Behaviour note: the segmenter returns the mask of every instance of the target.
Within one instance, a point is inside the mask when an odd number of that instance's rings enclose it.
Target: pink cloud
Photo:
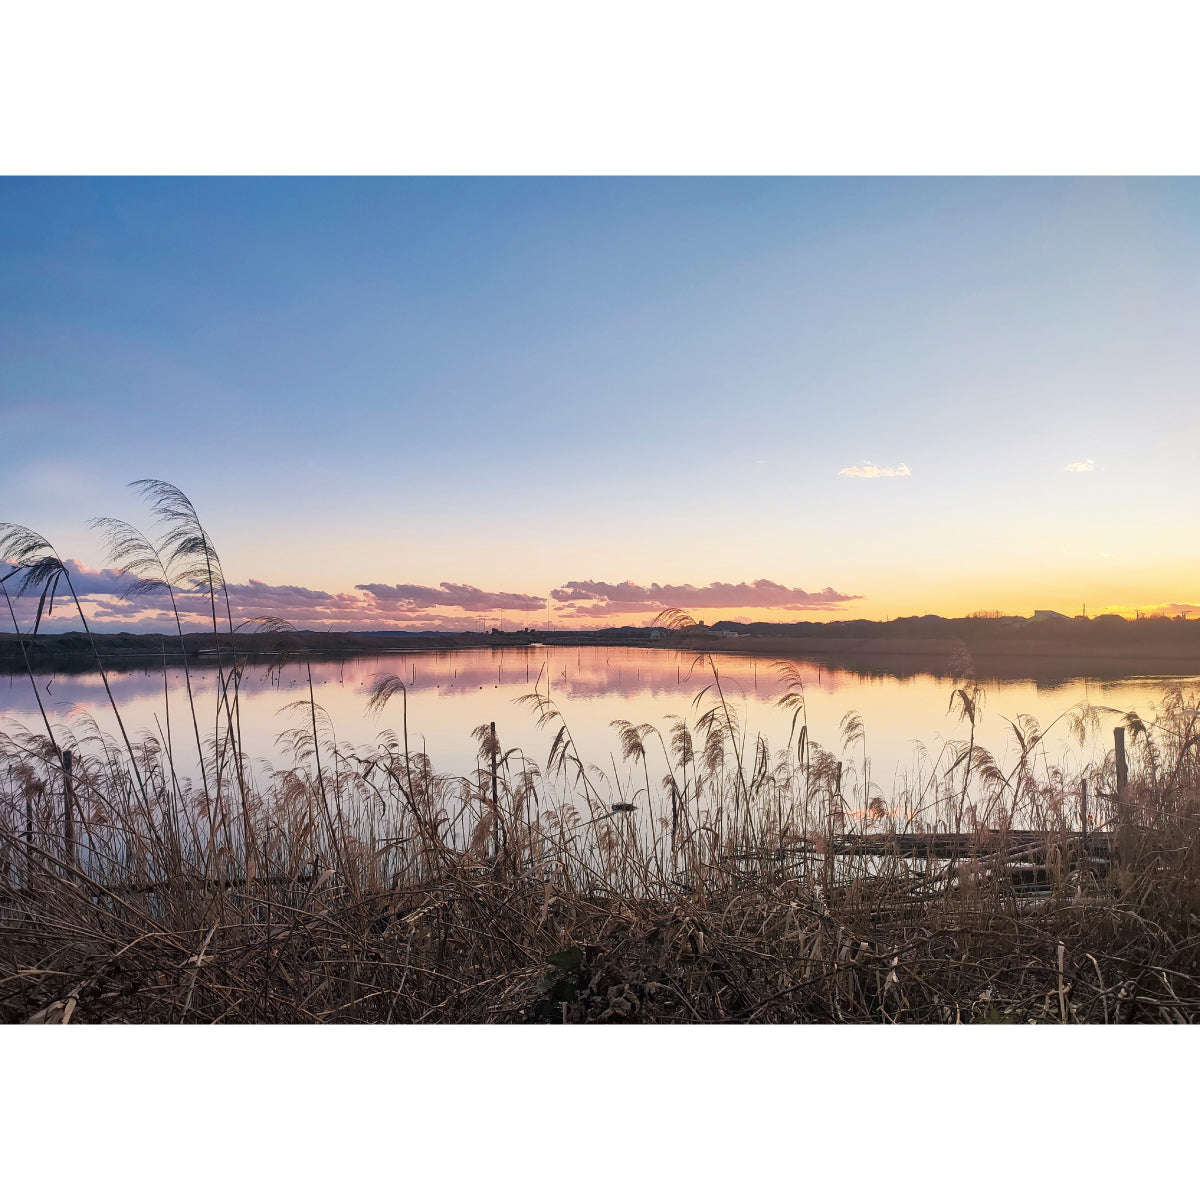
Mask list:
[[[546,602],[544,596],[487,590],[469,584],[444,582],[436,587],[413,584],[359,584],[353,592],[336,592],[252,579],[226,585],[234,624],[268,614],[301,628],[475,630],[508,612],[507,626],[525,622],[536,624]],[[634,615],[649,616],[665,608],[829,610],[857,597],[827,588],[815,594],[762,579],[749,583],[713,583],[702,586],[571,581],[550,593],[558,603],[552,619],[586,624],[615,623]],[[75,559],[65,563],[89,621],[99,630],[140,629],[173,630],[174,620],[164,592],[130,592],[137,579],[106,568],[92,569]],[[211,624],[211,606],[207,593],[176,591],[176,605],[185,628],[196,631]],[[60,596],[52,614],[43,614],[42,629],[52,631],[79,627],[74,605]],[[8,582],[22,628],[31,626],[38,605],[36,596],[14,597],[20,576]],[[224,620],[224,601],[218,601],[218,620]]]
[[[107,568],[96,570],[90,568],[78,560],[68,559],[64,560],[71,581],[78,595],[100,595],[123,596],[135,581],[135,577]],[[8,581],[7,588],[14,595],[21,585],[23,574],[18,574]],[[15,569],[11,562],[4,561],[0,570],[0,577]],[[60,590],[69,596],[69,592],[64,585]]]
[[[862,597],[838,592],[828,587],[815,594],[799,588],[790,588],[765,578],[749,583],[711,583],[705,586],[652,584],[645,586],[628,581],[616,584],[594,581],[572,581],[551,593],[554,599],[565,602],[607,602],[607,607],[621,611],[644,611],[674,607],[687,609],[732,608],[828,609]]]
[[[588,603],[568,602],[561,604],[556,610],[559,614],[574,615],[585,617],[602,616],[611,614],[656,613],[662,611],[662,605],[651,601],[597,601]]]
[[[394,610],[405,610],[418,607],[454,607],[466,611],[483,613],[510,610],[529,612],[538,611],[545,606],[545,598],[532,595],[503,592],[489,592],[469,585],[444,582],[435,588],[411,584],[388,585],[375,583],[355,585],[356,589],[366,592],[383,608],[385,602]]]

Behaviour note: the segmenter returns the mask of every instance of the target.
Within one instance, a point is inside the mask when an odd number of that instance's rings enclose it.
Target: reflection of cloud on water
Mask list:
[[[377,676],[396,673],[412,694],[439,693],[445,696],[493,688],[545,691],[548,679],[551,693],[582,701],[604,697],[666,699],[691,698],[714,681],[707,663],[696,664],[694,654],[641,649],[553,647],[547,659],[546,648],[414,653],[311,663],[314,686],[322,689],[336,685],[366,695]],[[726,693],[770,703],[785,690],[771,661],[734,655],[712,655]],[[58,714],[107,706],[99,673],[63,674],[44,672],[35,674],[45,707]],[[248,665],[239,685],[243,696],[289,692],[307,685],[307,666],[301,661],[278,666]],[[163,670],[148,667],[109,669],[108,682],[118,704],[163,698]],[[859,675],[810,663],[798,663],[806,693],[831,695],[863,685]],[[0,711],[37,711],[28,678],[13,673],[0,693]],[[193,695],[203,699],[217,694],[217,667],[207,662],[189,667]],[[168,663],[167,681],[171,694],[186,692],[186,674],[179,663]]]
[[[100,703],[107,705],[100,674],[94,673],[62,675],[50,673],[35,673],[43,705],[50,711],[64,713],[76,708],[89,709]],[[163,678],[161,670],[157,674],[141,671],[132,673],[109,671],[109,685],[118,703],[163,695]],[[31,684],[27,676],[13,675],[6,678],[6,685],[0,693],[0,713],[8,711],[37,711]],[[184,672],[168,667],[168,683],[172,689],[184,687]],[[215,678],[207,687],[215,692]],[[196,675],[202,673],[193,673],[193,688],[196,688]]]
[[[366,694],[379,674],[396,674],[406,683],[409,730],[415,745],[425,745],[437,769],[462,774],[475,768],[472,728],[495,720],[503,743],[543,762],[554,730],[537,729],[533,710],[515,702],[536,687],[561,707],[585,761],[608,767],[610,752],[620,753],[610,721],[624,719],[668,729],[670,712],[695,723],[694,697],[713,680],[706,660],[697,664],[695,654],[641,648],[511,647],[395,654],[340,661],[314,661],[311,666],[316,700],[330,713],[339,740],[367,746],[401,721],[402,698],[396,695],[380,717],[367,717]],[[795,665],[804,681],[809,736],[841,757],[839,724],[847,709],[859,709],[865,722],[873,775],[889,791],[894,772],[911,774],[923,760],[913,747],[919,739],[934,757],[947,740],[963,737],[963,727],[947,712],[950,684],[933,676],[875,677],[804,661]],[[1100,685],[1079,680],[1045,693],[1032,680],[987,684],[980,742],[1000,757],[1011,752],[1005,717],[1030,712],[1045,726],[1086,694],[1122,710],[1149,709],[1170,680],[1141,678]],[[294,662],[278,667],[249,664],[240,687],[241,722],[248,754],[279,763],[276,737],[304,716],[282,711],[289,702],[308,699],[307,663]],[[724,691],[751,739],[761,731],[775,754],[784,747],[792,718],[775,704],[784,689],[771,660],[735,654],[713,653]],[[163,674],[148,665],[110,673],[110,682],[131,737],[165,728]],[[97,673],[37,676],[52,721],[65,724],[85,712],[112,734],[117,732]],[[40,722],[28,679],[0,675],[0,714],[35,731]],[[168,664],[167,686],[176,753],[185,755],[192,736],[182,664]],[[215,664],[193,666],[190,674],[203,738],[211,738],[217,703]],[[862,759],[857,749],[847,758],[847,771],[857,771]],[[1095,744],[1100,753],[1112,745],[1108,728]],[[701,711],[716,701],[714,689],[702,700]]]

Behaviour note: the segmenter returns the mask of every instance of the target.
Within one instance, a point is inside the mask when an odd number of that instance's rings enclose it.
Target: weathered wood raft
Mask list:
[[[1088,833],[1062,832],[981,830],[970,832],[951,833],[943,832],[845,834],[834,838],[832,849],[838,855],[872,855],[911,858],[964,859],[1006,854],[1010,857],[1042,862],[1051,854],[1067,854],[1108,859],[1116,839],[1112,833],[1105,831]]]
[[[831,861],[831,856],[873,859],[901,858],[928,863],[928,868],[915,867],[916,876],[928,876],[949,884],[971,865],[993,876],[1008,876],[1017,892],[1030,897],[1048,892],[1059,873],[1083,868],[1099,878],[1107,875],[1118,850],[1118,834],[1108,831],[1083,833],[1076,831],[982,830],[967,832],[930,832],[835,834],[831,839],[807,838],[783,852],[738,852],[726,860],[783,862],[804,859]]]
[[[831,839],[805,838],[793,843],[785,853],[789,856],[823,855],[830,852],[838,856],[891,857],[922,859],[965,860],[1006,856],[1011,859],[1044,862],[1052,853],[1069,857],[1111,858],[1117,837],[1111,832],[1092,832],[1086,835],[1076,832],[1052,833],[1037,831],[1015,831],[985,830],[956,833],[945,832],[837,834]],[[780,851],[748,851],[729,856],[746,859],[780,859]]]

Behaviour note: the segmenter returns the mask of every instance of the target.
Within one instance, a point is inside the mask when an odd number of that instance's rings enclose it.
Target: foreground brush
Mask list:
[[[165,531],[157,542],[110,521],[115,559],[144,588],[198,587],[207,598],[219,650],[214,708],[163,715],[157,734],[107,736],[91,721],[0,734],[0,1018],[10,1022],[940,1022],[1190,1022],[1200,1019],[1200,737],[1196,699],[1169,693],[1155,723],[1124,713],[1110,758],[1074,779],[1038,760],[1045,732],[1025,717],[1012,723],[1018,761],[1005,772],[974,736],[982,690],[964,664],[950,703],[970,728],[923,776],[889,798],[871,780],[862,718],[847,714],[840,757],[809,740],[800,676],[783,663],[789,742],[774,754],[728,701],[716,662],[701,655],[711,680],[666,735],[646,723],[613,722],[629,781],[584,764],[563,715],[537,687],[525,699],[553,740],[545,767],[498,741],[493,725],[476,729],[478,769],[468,778],[445,775],[409,746],[406,686],[395,675],[378,678],[369,702],[375,713],[399,708],[400,730],[365,748],[342,743],[313,692],[288,707],[297,724],[280,739],[289,767],[253,766],[244,752],[238,696],[244,670],[217,555],[186,497],[165,483],[142,482]],[[0,525],[0,549],[46,608],[71,580],[62,559],[31,530]],[[1080,707],[1060,718],[1083,733],[1105,713]]]

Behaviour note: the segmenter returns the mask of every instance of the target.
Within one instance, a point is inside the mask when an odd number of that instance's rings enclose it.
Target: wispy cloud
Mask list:
[[[850,466],[841,469],[837,474],[857,478],[908,477],[912,473],[903,461],[896,467],[884,467],[873,464],[865,459],[861,466]]]
[[[468,584],[444,582],[435,587],[410,583],[357,585],[352,592],[335,593],[296,585],[251,581],[226,585],[234,624],[264,615],[282,618],[301,628],[478,630],[480,623],[502,615],[541,614],[549,598],[540,595],[487,590]],[[587,626],[650,616],[668,608],[779,611],[835,610],[858,597],[829,587],[815,593],[762,579],[751,582],[672,585],[570,581],[550,593],[555,605],[552,619]],[[175,621],[165,592],[130,592],[135,577],[69,560],[67,565],[88,619],[99,629],[169,632]],[[176,605],[186,629],[203,629],[211,618],[208,595],[192,591],[176,591]],[[52,614],[43,614],[42,627],[47,632],[75,627],[79,620],[72,607],[59,601]],[[13,597],[19,621],[28,628],[36,614],[37,596]]]
[[[1085,460],[1069,463],[1064,469],[1068,472],[1078,473],[1087,472],[1092,472],[1095,468],[1095,461],[1089,458]]]
[[[89,621],[102,629],[130,629],[167,632],[174,628],[174,618],[165,589],[140,594],[131,590],[138,577],[107,568],[93,569],[72,558],[64,561]],[[227,584],[233,622],[268,614],[307,627],[338,623],[344,628],[375,612],[373,604],[359,595],[331,593],[294,585],[273,585],[253,579],[246,583]],[[211,610],[208,595],[186,590],[175,590],[176,606],[185,628],[203,628],[209,623]],[[52,613],[43,613],[42,628],[49,632],[78,627],[78,618],[66,587],[61,587]],[[28,626],[36,614],[37,594],[17,597],[23,576],[19,574],[7,584],[19,621]],[[8,563],[0,574],[7,574]]]
[[[660,610],[671,607],[690,609],[734,609],[738,608],[827,609],[861,597],[838,592],[828,587],[815,594],[800,588],[790,588],[767,579],[752,582],[732,583],[715,582],[702,586],[686,584],[672,585],[641,585],[628,581],[616,584],[598,581],[572,581],[550,593],[556,601],[589,605],[589,612],[615,611],[630,612]]]
[[[409,609],[429,607],[454,607],[465,611],[485,613],[499,610],[536,611],[545,606],[545,597],[526,594],[487,591],[465,584],[443,582],[436,588],[412,584],[389,585],[376,583],[356,584],[356,589],[368,593],[381,608],[403,611]]]

